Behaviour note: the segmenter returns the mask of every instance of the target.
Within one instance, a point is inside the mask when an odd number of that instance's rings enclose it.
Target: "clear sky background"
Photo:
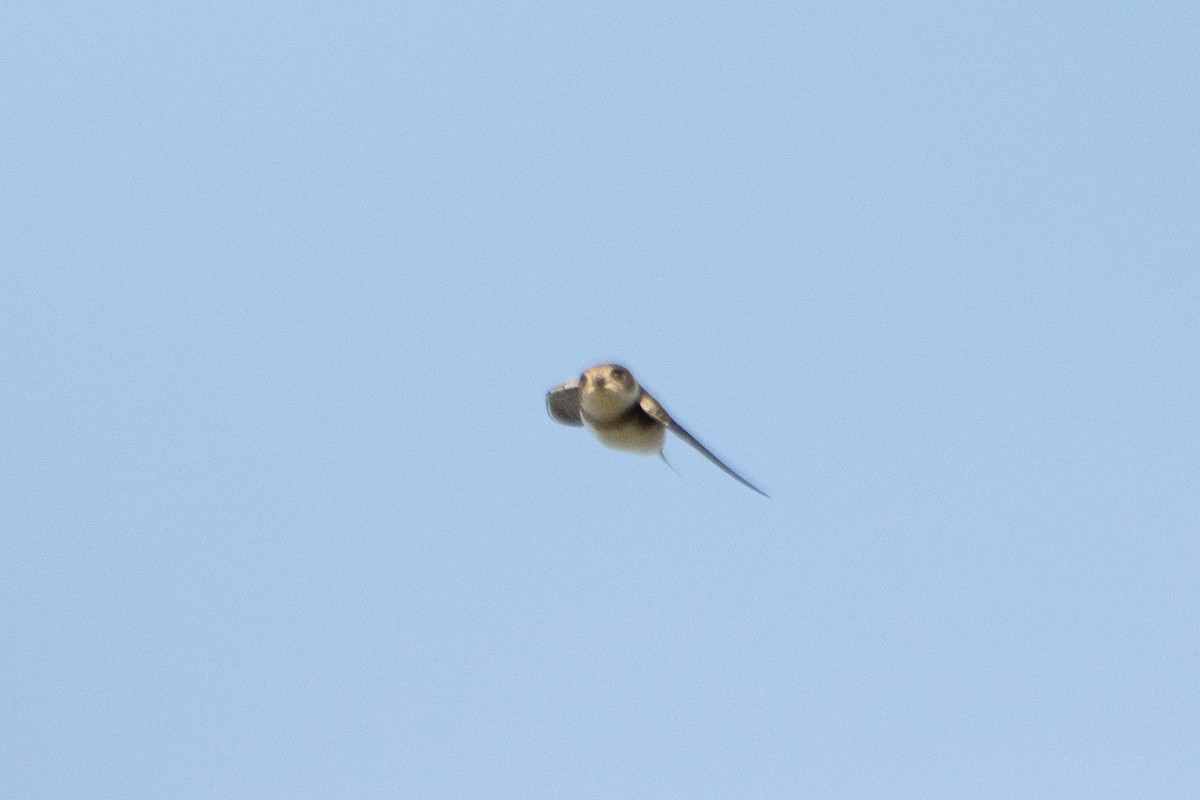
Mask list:
[[[1200,796],[1200,53],[1195,3],[642,4],[352,3],[284,10],[237,3],[49,3],[18,3],[0,25],[0,796],[7,798],[1187,798]],[[612,451],[545,415],[544,391],[606,360],[626,364],[694,434],[773,496],[759,498],[674,439],[666,446],[673,465]]]

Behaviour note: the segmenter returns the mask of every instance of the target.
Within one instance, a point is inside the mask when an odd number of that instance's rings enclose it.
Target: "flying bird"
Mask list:
[[[603,444],[616,449],[645,454],[662,454],[666,431],[669,430],[693,447],[726,473],[745,486],[765,497],[765,493],[726,465],[673,419],[653,397],[643,389],[626,368],[611,363],[587,369],[579,379],[562,384],[547,393],[547,406],[550,416],[559,423],[570,426],[586,426]]]

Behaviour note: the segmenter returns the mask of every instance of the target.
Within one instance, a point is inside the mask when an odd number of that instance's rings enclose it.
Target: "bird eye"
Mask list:
[[[627,374],[625,370],[621,368],[614,368],[611,372],[612,377],[617,379],[621,379]]]

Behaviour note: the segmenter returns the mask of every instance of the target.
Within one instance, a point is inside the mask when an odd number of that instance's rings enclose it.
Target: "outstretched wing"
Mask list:
[[[639,403],[640,407],[651,417],[665,426],[675,434],[697,450],[722,470],[740,483],[765,497],[769,496],[741,476],[724,463],[686,430],[671,418],[662,406],[650,395],[643,390]]]
[[[562,424],[572,426],[582,426],[578,381],[571,381],[547,392],[547,409],[551,417],[556,421]]]

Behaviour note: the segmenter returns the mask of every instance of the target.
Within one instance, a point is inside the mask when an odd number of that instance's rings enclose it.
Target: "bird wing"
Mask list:
[[[572,426],[582,426],[578,381],[571,381],[549,391],[546,397],[547,409],[551,417],[556,421],[562,424]]]
[[[697,450],[727,474],[745,486],[765,497],[769,496],[745,479],[724,463],[671,417],[659,403],[650,395],[643,390],[639,403],[643,411],[659,423],[665,426],[675,434]]]

